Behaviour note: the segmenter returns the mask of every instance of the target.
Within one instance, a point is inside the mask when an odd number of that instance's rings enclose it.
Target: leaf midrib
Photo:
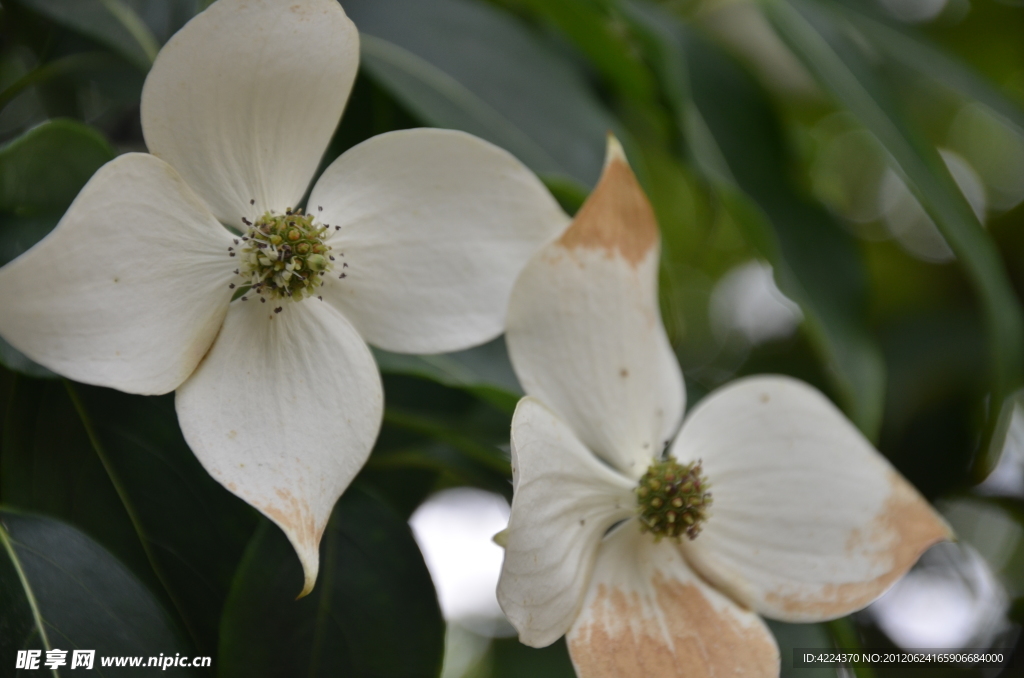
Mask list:
[[[32,612],[34,622],[42,640],[45,650],[48,651],[52,649],[38,603],[35,597],[34,592],[15,549],[12,539],[2,521],[0,521],[0,540],[17,574],[28,603]],[[56,669],[50,669],[54,678],[60,678]]]

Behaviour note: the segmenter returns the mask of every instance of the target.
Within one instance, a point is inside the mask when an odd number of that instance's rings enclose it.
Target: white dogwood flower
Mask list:
[[[602,179],[567,231],[530,260],[515,286],[510,303],[507,338],[513,365],[527,393],[515,412],[512,427],[514,494],[509,526],[500,538],[507,548],[497,596],[523,643],[541,648],[564,635],[580,678],[747,676],[779,676],[779,649],[758,614],[793,623],[836,618],[868,605],[900,577],[929,545],[952,536],[946,524],[822,394],[798,380],[776,376],[741,379],[707,396],[682,423],[685,397],[682,376],[660,319],[657,294],[659,242],[655,216],[614,139]]]
[[[358,67],[358,33],[336,0],[219,0],[183,27],[160,52],[142,90],[141,119],[149,154],[125,154],[98,170],[49,237],[0,271],[0,335],[34,360],[71,379],[140,394],[176,393],[176,407],[185,439],[210,474],[283,528],[303,563],[307,593],[316,579],[319,541],[335,502],[365,462],[380,428],[383,398],[379,374],[366,342],[398,352],[432,353],[461,349],[500,335],[512,283],[530,255],[569,221],[536,177],[504,150],[461,132],[425,129],[391,132],[366,141],[338,157],[313,187],[306,213],[291,209],[301,202],[341,116]]]

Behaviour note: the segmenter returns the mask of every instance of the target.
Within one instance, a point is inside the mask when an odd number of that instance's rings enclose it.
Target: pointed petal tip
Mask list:
[[[300,600],[304,598],[312,592],[315,586],[315,582],[316,580],[315,576],[311,577],[307,576],[305,579],[303,588],[301,592],[297,595],[295,599],[296,601]]]
[[[493,535],[492,540],[495,544],[503,548],[507,548],[509,535],[509,530],[506,528]]]
[[[860,581],[841,583],[826,586],[812,595],[798,595],[782,596],[770,593],[766,599],[773,605],[779,605],[781,615],[761,609],[760,612],[781,620],[802,623],[832,620],[862,609],[881,596],[909,571],[927,550],[938,543],[956,540],[956,535],[948,524],[908,481],[893,470],[890,478],[891,494],[883,509],[862,532],[854,531],[847,543],[847,549],[851,556],[860,553],[868,562],[885,563],[882,567]]]
[[[319,565],[319,537],[315,545],[310,549],[296,547],[296,553],[302,565],[304,577],[303,587],[295,600],[299,600],[310,594],[314,589],[318,575]]]
[[[628,160],[620,141],[619,141],[612,131],[607,132],[607,139],[606,154],[604,166],[606,171],[610,164],[618,160],[628,166],[630,166]]]
[[[606,158],[603,172],[597,185],[581,208],[570,226],[558,242],[567,248],[605,249],[609,254],[618,254],[634,267],[647,258],[651,251],[656,249],[659,239],[658,224],[651,204],[630,166],[620,142],[609,133]]]

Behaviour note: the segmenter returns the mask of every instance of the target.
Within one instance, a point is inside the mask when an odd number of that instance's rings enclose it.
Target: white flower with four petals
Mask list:
[[[183,27],[161,51],[145,83],[140,114],[149,153],[123,154],[96,173],[49,237],[0,271],[0,335],[32,359],[71,379],[144,395],[175,391],[180,428],[193,451],[212,476],[282,527],[304,564],[306,593],[316,580],[319,541],[335,502],[361,468],[376,438],[383,413],[380,376],[366,342],[397,352],[424,353],[455,351],[500,335],[512,284],[527,259],[569,221],[539,180],[507,152],[462,132],[421,129],[382,134],[351,149],[329,166],[310,192],[308,216],[285,212],[301,203],[341,116],[358,68],[359,41],[356,29],[336,0],[219,0]],[[232,296],[254,283],[243,298]]]
[[[748,676],[779,676],[779,651],[758,614],[794,623],[833,619],[863,607],[883,593],[932,543],[952,537],[948,526],[822,394],[800,381],[776,376],[741,379],[708,395],[683,421],[685,394],[682,376],[659,317],[657,288],[659,242],[655,217],[617,142],[612,139],[602,180],[561,238],[547,245],[528,263],[512,292],[506,335],[513,364],[527,394],[515,411],[512,427],[514,494],[509,526],[500,538],[507,548],[498,590],[499,602],[524,643],[541,648],[564,636],[580,678]],[[648,468],[668,468],[661,455],[666,453],[694,473],[688,485],[676,474],[652,483]],[[656,539],[654,532],[684,520],[697,536]],[[652,488],[666,493],[652,514]],[[710,483],[713,504],[702,499],[708,488],[696,481]]]

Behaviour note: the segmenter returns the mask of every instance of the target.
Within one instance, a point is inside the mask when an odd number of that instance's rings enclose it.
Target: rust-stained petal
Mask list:
[[[682,549],[691,564],[707,579],[745,605],[769,617],[792,622],[809,622],[837,618],[868,605],[908,570],[928,546],[952,536],[948,526],[923,499],[820,392],[797,380],[777,376],[742,379],[708,396],[690,413],[671,451],[681,460],[701,459],[715,501],[702,533],[694,541],[684,541]]]
[[[318,569],[318,545],[334,504],[367,459],[382,418],[382,390],[379,374],[369,349],[346,319],[320,300],[262,302],[253,294],[245,301],[233,301],[218,339],[193,376],[177,391],[176,404],[180,426],[189,445],[208,472],[232,492],[251,504],[282,528],[296,550],[305,572],[304,595],[312,589]]]
[[[684,397],[682,375],[660,319],[657,291],[659,252],[657,227],[651,207],[635,179],[617,142],[612,138],[605,170],[600,182],[562,237],[544,249],[529,262],[514,287],[508,315],[507,339],[514,368],[525,389],[559,413],[581,440],[594,452],[629,476],[638,479],[674,432],[683,413]]]
[[[502,608],[525,644],[536,647],[549,645],[566,633],[579,610],[601,538],[610,526],[634,514],[636,507],[633,482],[611,470],[588,451],[564,422],[537,400],[527,396],[519,402],[512,423],[512,460],[514,493],[509,526],[504,533],[505,557],[497,592]]]
[[[641,534],[634,520],[622,526],[602,544],[583,609],[567,637],[568,647],[579,678],[710,678],[714,677],[777,678],[780,670],[779,651],[772,635],[757,615],[741,608],[697,577],[687,566],[677,548],[668,539],[655,544],[651,535]]]

